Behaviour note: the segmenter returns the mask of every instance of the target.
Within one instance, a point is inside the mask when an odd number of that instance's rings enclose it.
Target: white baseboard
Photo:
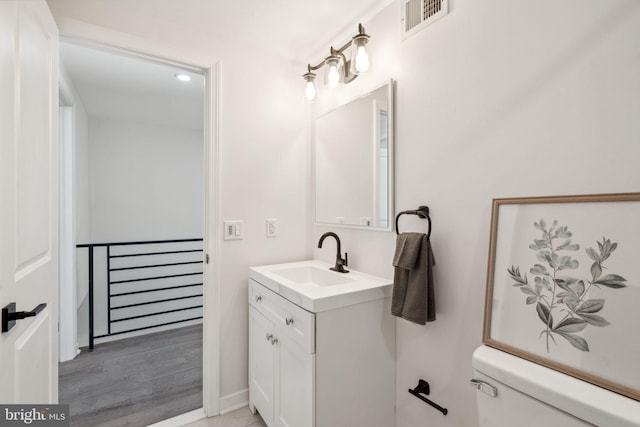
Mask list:
[[[220,415],[234,411],[248,405],[249,397],[247,388],[238,392],[227,395],[220,398]]]
[[[220,416],[244,407],[248,405],[248,389],[245,389],[238,392],[225,396],[220,399]],[[168,427],[183,426],[200,420],[206,418],[203,408],[202,408],[153,424],[147,427]]]
[[[200,420],[206,418],[203,408],[200,408],[171,418],[170,418],[148,426],[149,427],[170,427],[183,426]]]

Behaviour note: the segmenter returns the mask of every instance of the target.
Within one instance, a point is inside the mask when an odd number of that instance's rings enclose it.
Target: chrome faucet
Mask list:
[[[318,248],[322,248],[323,241],[327,237],[334,237],[337,243],[337,250],[335,266],[329,269],[341,273],[347,273],[350,272],[343,267],[348,266],[348,255],[345,251],[345,257],[343,260],[341,253],[341,243],[339,238],[337,234],[333,232],[325,232],[321,237],[318,244]]]

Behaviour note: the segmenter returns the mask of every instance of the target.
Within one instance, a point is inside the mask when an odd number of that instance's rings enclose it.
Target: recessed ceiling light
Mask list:
[[[175,78],[181,81],[186,82],[190,81],[191,79],[191,77],[185,74],[174,74]]]

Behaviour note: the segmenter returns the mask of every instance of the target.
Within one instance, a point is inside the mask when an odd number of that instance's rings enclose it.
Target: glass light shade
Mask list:
[[[326,77],[327,83],[329,87],[333,88],[337,87],[340,83],[341,78],[340,67],[340,57],[333,55],[326,58],[325,63],[326,68],[327,66]]]
[[[365,34],[359,34],[352,39],[351,56],[351,69],[350,71],[354,74],[358,74],[363,73],[368,71],[370,67],[370,62],[368,53],[366,47],[368,43],[369,36]]]
[[[307,73],[302,76],[306,81],[305,95],[310,102],[316,99],[318,93],[317,88],[315,81],[316,77],[316,74],[312,72]]]

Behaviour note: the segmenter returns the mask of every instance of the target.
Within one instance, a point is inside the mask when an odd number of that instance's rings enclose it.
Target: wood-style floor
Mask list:
[[[202,325],[196,325],[163,332],[97,345],[92,353],[83,352],[72,361],[61,363],[59,367],[59,402],[70,404],[71,427],[143,427],[202,407]]]

